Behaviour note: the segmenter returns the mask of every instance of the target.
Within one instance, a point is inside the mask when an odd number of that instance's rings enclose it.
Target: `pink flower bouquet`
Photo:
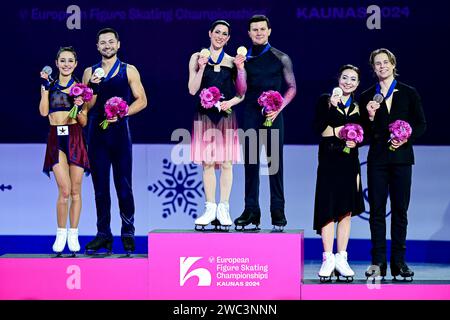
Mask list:
[[[129,107],[128,105],[122,98],[118,97],[112,97],[106,101],[105,106],[104,105],[105,111],[106,119],[100,123],[100,126],[104,129],[108,128],[109,122],[106,120],[110,120],[117,116],[117,117],[122,118],[128,114]]]
[[[92,99],[93,95],[93,90],[86,85],[82,83],[78,83],[71,87],[69,95],[75,97],[77,97],[81,96],[84,102],[88,102]],[[75,105],[69,112],[69,116],[70,118],[75,119],[78,113],[78,106]]]
[[[409,123],[405,121],[401,120],[397,120],[395,121],[389,125],[390,136],[390,140],[387,142],[389,142],[394,139],[400,142],[402,142],[406,140],[410,137],[412,133],[412,129]],[[393,151],[397,150],[391,145],[389,146],[389,150]]]
[[[202,89],[200,93],[200,98],[201,104],[205,109],[209,109],[213,107],[216,107],[219,111],[220,113],[221,109],[220,104],[220,98],[224,98],[220,91],[217,87],[213,86],[211,87]],[[228,113],[229,114],[233,111],[230,109],[228,109],[224,111]]]
[[[340,130],[339,134],[339,138],[343,139],[345,141],[352,141],[356,143],[360,143],[364,140],[363,139],[364,132],[362,128],[359,124],[349,123],[348,123],[344,125],[344,127]],[[348,154],[350,153],[350,148],[346,146],[342,151]]]
[[[267,115],[267,113],[280,110],[284,99],[278,91],[270,90],[262,93],[258,99],[258,104],[263,107],[261,112],[265,115]],[[266,117],[266,121],[262,124],[267,127],[271,127],[272,125],[272,120]]]

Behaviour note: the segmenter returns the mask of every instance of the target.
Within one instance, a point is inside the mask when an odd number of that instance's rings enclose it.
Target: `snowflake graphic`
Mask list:
[[[12,189],[12,186],[10,185],[6,185],[2,184],[1,183],[0,188],[1,191],[10,190]]]
[[[163,218],[166,218],[173,213],[177,212],[177,208],[181,208],[186,213],[194,219],[197,218],[197,204],[194,200],[198,197],[202,197],[203,192],[202,181],[197,181],[198,172],[194,164],[179,166],[172,164],[168,159],[163,159],[163,174],[167,178],[159,180],[151,185],[148,186],[148,190],[160,197],[162,197],[168,201],[163,202]]]

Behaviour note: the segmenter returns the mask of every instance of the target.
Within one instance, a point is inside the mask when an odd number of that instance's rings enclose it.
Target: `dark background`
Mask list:
[[[318,140],[311,127],[315,102],[321,93],[331,91],[336,84],[337,69],[343,64],[351,63],[361,68],[362,75],[359,93],[375,82],[368,60],[371,50],[381,47],[387,47],[396,54],[399,80],[416,87],[421,96],[428,124],[427,132],[417,143],[427,145],[450,145],[448,130],[450,117],[449,98],[450,57],[449,52],[450,6],[447,2],[433,1],[285,1],[197,1],[190,3],[183,1],[22,1],[3,3],[1,23],[2,37],[1,61],[3,70],[1,81],[3,91],[0,122],[0,143],[42,143],[46,140],[48,120],[39,115],[38,107],[40,96],[39,72],[45,64],[54,67],[55,56],[60,46],[73,45],[78,53],[79,63],[75,75],[81,79],[84,68],[101,60],[95,45],[97,31],[104,27],[113,27],[119,32],[121,43],[120,60],[137,66],[148,97],[148,108],[130,119],[134,143],[170,143],[171,132],[177,128],[190,129],[195,100],[187,91],[188,62],[192,53],[209,45],[208,30],[212,21],[223,17],[232,24],[231,38],[225,50],[233,56],[239,45],[251,46],[247,33],[247,20],[254,13],[266,13],[272,22],[271,45],[290,55],[293,62],[298,88],[297,96],[284,112],[286,124],[285,142],[289,144],[315,144]],[[382,8],[381,30],[369,30],[366,26],[365,8],[372,3]],[[66,26],[66,7],[77,4],[86,15],[81,19],[81,30],[69,30]],[[106,13],[123,11],[125,16],[103,21],[96,15],[90,15],[95,8]],[[154,13],[144,19],[133,19],[130,8]],[[163,11],[173,13],[165,18],[156,14]],[[192,15],[185,16],[187,9]],[[52,14],[59,12],[59,18]],[[239,104],[235,110],[239,113]]]

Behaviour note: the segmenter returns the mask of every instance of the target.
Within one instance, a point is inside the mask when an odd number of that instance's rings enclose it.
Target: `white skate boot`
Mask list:
[[[67,241],[67,229],[63,228],[57,228],[56,238],[54,243],[52,247],[53,251],[58,255],[56,256],[60,256],[62,252],[63,251]]]
[[[223,227],[227,232],[232,224],[232,222],[229,211],[229,204],[227,203],[222,202],[218,204],[217,209],[217,219],[219,220],[221,227]]]
[[[331,282],[331,276],[333,275],[335,268],[335,257],[333,253],[331,252],[323,252],[323,261],[320,270],[318,274],[320,279],[320,282],[324,283],[325,282]]]
[[[75,256],[78,251],[79,253],[80,249],[80,245],[78,239],[78,228],[69,228],[68,233],[68,238],[67,240],[69,249],[72,253],[73,256]]]
[[[216,203],[209,202],[205,202],[205,211],[203,215],[195,220],[195,230],[199,230],[201,231],[205,230],[205,226],[206,226],[215,220],[216,220],[216,213],[217,207]]]
[[[350,267],[347,261],[347,252],[345,251],[341,251],[338,253],[336,253],[335,258],[335,265],[336,263],[335,270],[336,268],[335,273],[337,277],[337,281],[340,281],[339,276],[342,276],[346,278],[346,282],[352,282],[355,274],[353,270]]]

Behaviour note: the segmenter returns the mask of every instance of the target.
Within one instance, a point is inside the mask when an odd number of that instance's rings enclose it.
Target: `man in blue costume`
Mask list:
[[[147,100],[144,88],[141,82],[139,72],[135,66],[121,62],[117,57],[117,53],[120,47],[119,34],[114,29],[108,28],[99,31],[97,35],[97,48],[102,57],[101,62],[85,70],[83,76],[83,83],[88,84],[94,91],[94,97],[88,104],[89,113],[88,142],[88,151],[91,167],[97,213],[97,236],[86,245],[86,253],[94,253],[103,247],[111,254],[113,238],[110,226],[111,217],[110,172],[112,165],[114,182],[117,194],[122,223],[121,234],[122,243],[125,251],[129,254],[135,251],[134,229],[134,217],[135,209],[132,188],[132,144],[128,121],[128,117],[137,113],[145,108],[147,104]],[[119,97],[126,101],[129,106],[128,115],[119,119],[115,117],[109,120],[109,126],[105,129],[98,125],[105,119],[104,106],[107,100],[113,97]]]

